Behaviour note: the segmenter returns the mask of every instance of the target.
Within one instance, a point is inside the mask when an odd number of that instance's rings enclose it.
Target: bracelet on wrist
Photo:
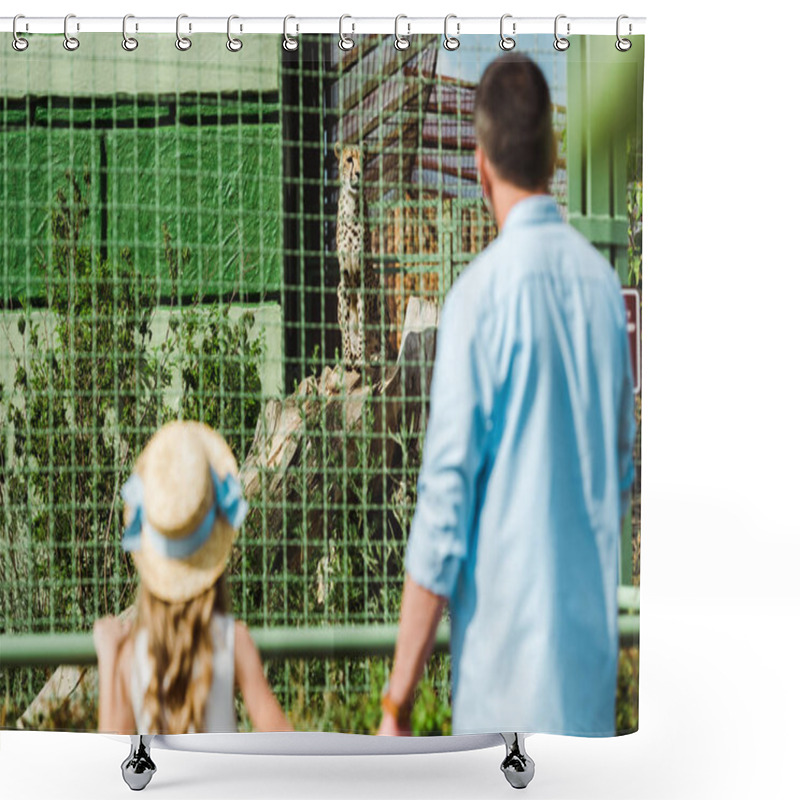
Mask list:
[[[412,702],[407,702],[400,704],[396,703],[391,697],[389,693],[389,683],[388,680],[384,687],[381,698],[381,705],[383,712],[392,717],[401,725],[407,726],[410,721]]]

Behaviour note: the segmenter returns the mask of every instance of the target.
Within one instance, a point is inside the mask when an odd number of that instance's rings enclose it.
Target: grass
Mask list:
[[[622,648],[620,652],[618,671],[616,706],[616,728],[617,734],[626,734],[638,730],[639,671],[639,648]]]

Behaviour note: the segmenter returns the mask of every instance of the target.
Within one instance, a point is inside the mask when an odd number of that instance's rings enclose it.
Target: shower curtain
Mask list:
[[[118,34],[85,34],[71,51],[62,36],[30,35],[27,49],[3,48],[0,58],[0,431],[0,671],[3,694],[0,728],[97,731],[99,702],[93,624],[110,614],[138,626],[138,570],[121,543],[126,524],[120,492],[145,445],[160,427],[174,419],[201,421],[222,434],[232,450],[248,512],[227,562],[229,613],[246,624],[275,697],[295,730],[375,734],[390,717],[416,736],[512,730],[606,736],[638,729],[642,236],[642,94],[644,37],[620,51],[609,36],[573,36],[562,51],[548,35],[519,35],[505,54],[492,34],[463,36],[453,50],[437,35],[254,35],[241,36],[142,34],[136,46],[121,47]],[[626,474],[602,479],[625,490],[610,503],[622,525],[585,524],[557,498],[576,492],[581,472],[564,477],[569,441],[544,458],[516,454],[523,471],[496,481],[528,484],[536,507],[551,504],[571,545],[555,558],[530,520],[489,534],[481,528],[482,498],[497,490],[490,469],[503,455],[504,415],[482,421],[492,435],[466,489],[469,456],[436,445],[451,422],[463,419],[444,383],[482,387],[495,401],[526,365],[511,358],[503,375],[480,355],[440,365],[441,348],[471,334],[492,294],[469,298],[476,316],[463,312],[466,288],[507,236],[476,161],[478,84],[496,59],[532,60],[548,87],[551,170],[528,206],[532,222],[568,229],[605,264],[604,283],[620,294],[615,325],[624,332],[625,383],[614,396],[636,424],[636,435],[624,441]],[[406,574],[430,596],[446,599],[429,641],[421,630],[412,646],[431,649],[410,694],[397,688],[396,646]],[[463,551],[442,555],[445,539],[425,535],[423,524],[449,530],[452,494],[461,491]],[[252,715],[238,691],[232,699],[238,731],[254,730]],[[580,531],[590,530],[605,547],[590,568]],[[545,614],[573,628],[529,626]],[[585,399],[578,357],[572,400]],[[570,680],[571,663],[589,676],[582,688]],[[439,475],[433,467],[440,449],[450,454]],[[524,471],[525,463],[553,465],[543,474]],[[597,441],[581,458],[595,460],[604,443]],[[487,349],[500,329],[481,329]],[[499,176],[515,183],[514,165]]]

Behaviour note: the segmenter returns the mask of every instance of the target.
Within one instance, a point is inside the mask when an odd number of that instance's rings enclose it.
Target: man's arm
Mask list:
[[[470,533],[476,508],[477,479],[484,461],[493,389],[489,366],[476,326],[474,298],[455,287],[446,301],[437,338],[437,353],[431,392],[430,413],[418,486],[418,496],[405,559],[407,575],[402,602],[395,664],[388,691],[383,700],[384,715],[379,734],[410,734],[409,717],[414,691],[432,649],[445,600],[452,597],[463,562],[468,554]]]
[[[407,575],[405,582],[401,606],[399,630],[395,653],[395,661],[388,687],[384,695],[384,713],[378,733],[382,735],[410,735],[410,716],[414,691],[433,648],[437,629],[442,615],[445,599],[423,588]]]

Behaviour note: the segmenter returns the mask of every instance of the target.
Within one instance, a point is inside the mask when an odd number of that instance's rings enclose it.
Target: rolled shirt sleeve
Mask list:
[[[477,481],[483,464],[485,444],[490,427],[492,386],[489,366],[479,334],[472,299],[456,285],[445,302],[437,338],[437,352],[431,389],[430,412],[417,491],[417,502],[406,553],[406,570],[415,582],[437,595],[448,598],[452,596],[461,566],[468,549],[468,538],[475,514]]]

